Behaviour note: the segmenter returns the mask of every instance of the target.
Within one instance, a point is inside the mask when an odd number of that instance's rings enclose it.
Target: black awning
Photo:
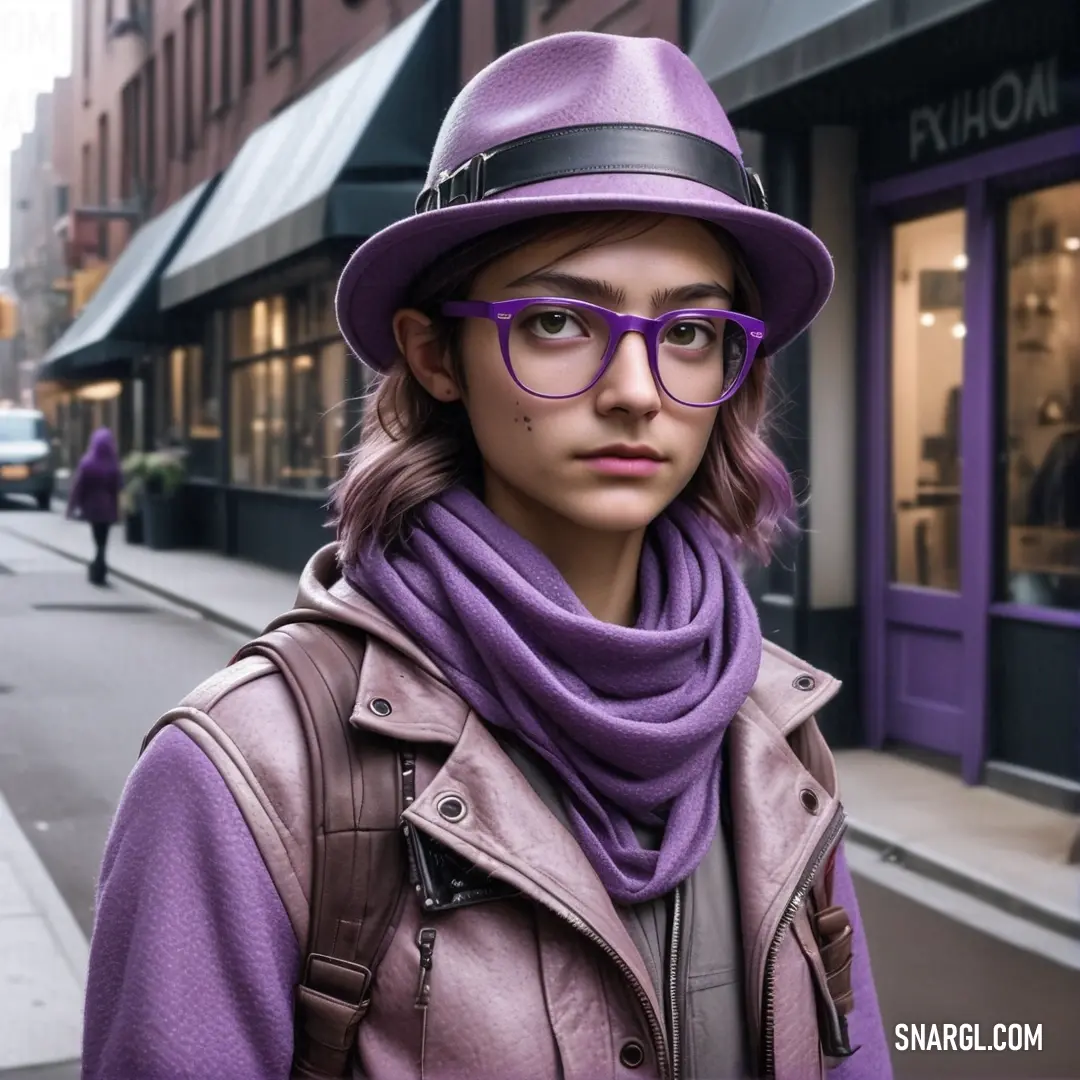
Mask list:
[[[730,113],[985,4],[990,0],[777,0],[718,0],[693,42],[689,55],[708,80],[725,110]]]
[[[161,214],[138,229],[86,306],[46,355],[38,372],[38,381],[77,377],[89,369],[127,360],[140,354],[148,345],[162,340],[157,292],[160,273],[183,240],[214,186],[209,180],[197,186]]]
[[[423,184],[432,146],[458,81],[456,0],[431,0],[367,51],[256,130],[241,147],[195,228],[162,275],[160,294],[161,308],[172,308],[289,258],[327,239],[367,236],[410,213]]]

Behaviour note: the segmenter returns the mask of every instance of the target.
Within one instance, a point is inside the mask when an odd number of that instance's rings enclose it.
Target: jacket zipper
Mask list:
[[[655,1053],[659,1064],[661,1080],[673,1080],[664,1026],[657,1016],[645,991],[631,969],[614,948],[610,945],[582,919],[568,909],[545,904],[547,908],[585,937],[596,944],[615,964],[634,992],[646,1016]],[[430,971],[435,929],[422,929],[416,943],[421,950],[421,989],[425,983],[424,971]],[[427,953],[421,939],[425,933],[430,936],[425,939],[427,943]],[[419,994],[416,1006],[420,1007]]]
[[[681,942],[682,897],[680,885],[675,887],[674,896],[668,981],[671,1034],[671,1072],[672,1080],[680,1080],[680,1020],[677,997],[677,978],[679,951]]]
[[[425,1077],[427,1020],[431,989],[430,981],[436,932],[435,928],[421,927],[417,936],[416,943],[420,954],[419,967],[419,975],[415,1006],[422,1013],[420,1059],[421,1077]]]
[[[674,1080],[666,1042],[665,1032],[643,988],[629,967],[616,951],[582,919],[571,912],[550,908],[579,932],[600,947],[604,952],[616,965],[635,993],[647,1019],[655,1053],[659,1064],[661,1080]]]
[[[820,869],[839,840],[846,826],[845,814],[841,805],[837,810],[814,854],[803,873],[796,888],[782,914],[767,954],[764,977],[763,1008],[764,1076],[772,1079],[775,1074],[774,1045],[774,1003],[775,995],[774,976],[779,949],[785,934],[796,916]]]
[[[429,1003],[430,995],[430,974],[432,967],[434,945],[436,938],[436,932],[434,928],[422,927],[419,931],[417,938],[417,944],[420,955],[420,965],[418,986],[415,1003],[416,1007],[426,1009]]]

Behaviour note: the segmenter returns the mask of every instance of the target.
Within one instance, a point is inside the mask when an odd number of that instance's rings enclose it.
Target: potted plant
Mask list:
[[[144,537],[142,498],[145,482],[147,454],[140,451],[135,451],[126,456],[122,464],[123,486],[120,499],[126,542],[130,544],[142,544]]]
[[[147,454],[141,492],[145,543],[154,550],[166,550],[181,546],[184,541],[184,519],[181,496],[186,470],[183,452],[174,450],[163,450]]]

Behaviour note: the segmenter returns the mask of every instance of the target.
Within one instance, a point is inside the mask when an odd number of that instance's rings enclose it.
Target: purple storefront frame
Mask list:
[[[991,187],[1035,187],[1074,177],[1080,149],[1080,127],[1072,127],[873,184],[867,189],[861,211],[863,234],[870,239],[860,339],[868,363],[862,398],[863,519],[861,523],[864,654],[862,701],[868,744],[879,749],[886,739],[887,669],[886,591],[889,583],[891,417],[889,384],[891,251],[888,237],[893,222],[951,207],[966,209],[968,268],[965,286],[964,390],[961,400],[961,455],[964,465],[960,526],[962,550],[959,630],[971,661],[963,669],[963,731],[959,733],[962,775],[966,783],[979,783],[986,754],[986,700],[989,623],[991,617],[1020,619],[1080,629],[1080,613],[993,602],[995,425],[997,242]],[[934,604],[934,597],[913,589],[923,603]]]

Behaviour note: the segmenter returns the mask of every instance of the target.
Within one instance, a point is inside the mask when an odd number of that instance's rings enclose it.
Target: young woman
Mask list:
[[[71,486],[66,511],[67,517],[80,519],[90,523],[96,556],[89,565],[88,576],[91,584],[106,585],[107,571],[105,552],[110,528],[118,519],[118,505],[122,476],[115,437],[111,429],[102,427],[94,431],[87,450],[78,465]]]
[[[255,655],[217,674],[157,727],[127,786],[105,852],[86,1003],[85,1078],[361,1076],[374,1080],[783,1077],[889,1078],[890,1067],[855,898],[840,846],[843,822],[832,758],[812,718],[837,684],[764,640],[738,562],[767,554],[793,503],[788,477],[762,437],[771,355],[806,328],[829,296],[833,267],[818,239],[768,210],[720,105],[684,54],[664,42],[574,32],[526,45],[490,65],[463,90],[446,118],[415,215],[368,240],[353,256],[339,284],[338,317],[348,344],[377,373],[360,446],[336,494],[339,545],[320,551],[302,578],[298,609],[363,639],[357,652],[345,643],[304,677],[345,692],[348,740],[319,748],[326,786],[319,800],[301,732],[313,716],[297,680]],[[335,842],[380,812],[409,851],[412,888],[401,892],[373,972],[352,1013],[330,977],[312,993],[313,971],[347,976],[373,926],[381,933],[387,847],[345,858]],[[323,899],[345,884],[360,900],[333,921],[332,965],[305,933],[313,891],[312,830],[326,855]],[[399,777],[355,745],[391,747]],[[442,871],[455,900],[437,904],[430,879]],[[345,804],[340,830],[322,817],[327,798]],[[354,793],[342,763],[352,754],[364,776]],[[294,1003],[308,1010],[294,1032]]]

